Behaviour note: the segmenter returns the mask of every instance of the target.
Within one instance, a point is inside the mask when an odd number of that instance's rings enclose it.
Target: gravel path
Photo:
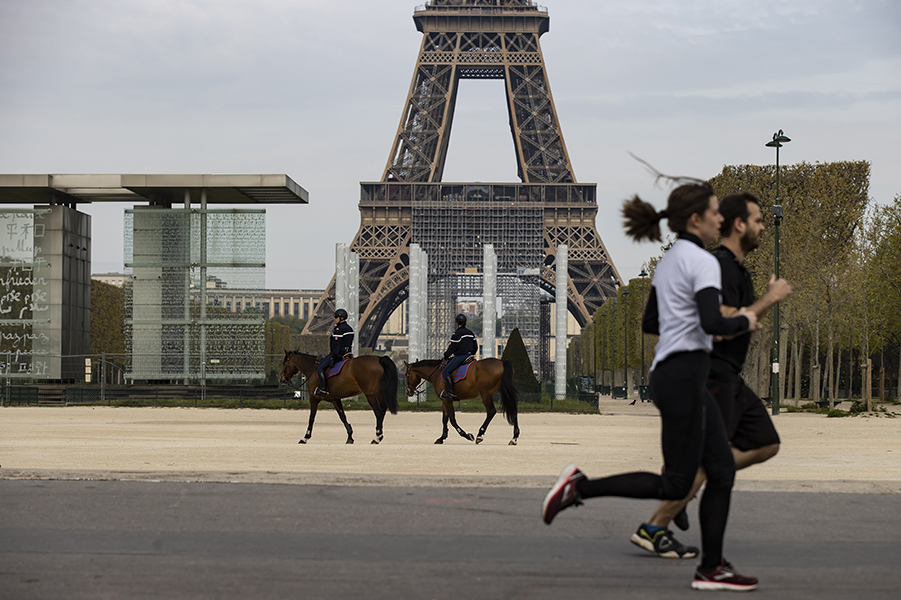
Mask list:
[[[602,403],[599,415],[531,413],[520,414],[521,437],[517,446],[508,446],[513,430],[498,414],[481,445],[468,442],[452,431],[445,445],[433,445],[441,430],[441,414],[404,412],[386,417],[384,441],[379,445],[369,445],[374,433],[374,416],[365,410],[348,412],[356,443],[345,445],[345,432],[334,411],[320,411],[310,443],[297,445],[307,426],[307,410],[68,407],[64,408],[8,407],[0,409],[0,478],[101,479],[195,481],[237,481],[298,484],[360,485],[547,487],[565,464],[575,461],[590,477],[633,470],[659,470],[659,417],[649,403],[630,407],[619,401]],[[774,418],[782,440],[780,454],[772,460],[739,473],[736,489],[752,491],[781,491],[901,493],[901,418],[878,416],[831,418],[813,414],[784,412]],[[461,413],[457,421],[466,430],[475,434],[485,413]]]

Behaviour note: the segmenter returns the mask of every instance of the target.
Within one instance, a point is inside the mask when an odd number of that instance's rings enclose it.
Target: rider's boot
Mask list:
[[[321,380],[317,387],[314,391],[314,395],[318,396],[325,397],[329,395],[327,383]]]
[[[455,390],[454,392],[453,373],[446,383],[444,392],[442,392],[442,397],[446,399],[452,400],[456,400]]]

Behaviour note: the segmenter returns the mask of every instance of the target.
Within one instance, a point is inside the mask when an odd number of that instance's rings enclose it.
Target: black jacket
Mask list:
[[[345,320],[335,326],[330,338],[330,355],[338,359],[351,351],[353,346],[354,333],[352,329]]]
[[[450,344],[443,357],[448,360],[451,356],[472,355],[476,354],[477,348],[477,344],[475,336],[472,331],[464,326],[459,326],[451,337]]]

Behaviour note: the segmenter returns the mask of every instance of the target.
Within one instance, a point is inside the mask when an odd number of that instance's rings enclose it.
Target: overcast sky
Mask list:
[[[334,243],[352,241],[359,226],[359,182],[381,179],[408,91],[421,38],[411,19],[417,2],[407,0],[0,0],[0,173],[285,173],[310,192],[310,205],[267,208],[267,288],[324,289],[333,273]],[[662,207],[667,194],[627,152],[634,152],[667,173],[709,178],[728,164],[773,164],[776,154],[764,145],[779,128],[794,140],[781,151],[781,164],[864,159],[872,163],[870,196],[885,204],[901,191],[901,3],[894,0],[546,0],[552,28],[540,39],[556,108],[577,181],[598,184],[599,212],[596,226],[623,278],[636,277],[647,258],[660,252],[656,244],[633,245],[623,234],[617,207],[634,192]],[[444,181],[517,181],[502,81],[461,82]],[[93,272],[122,271],[123,204],[78,206],[93,216]]]

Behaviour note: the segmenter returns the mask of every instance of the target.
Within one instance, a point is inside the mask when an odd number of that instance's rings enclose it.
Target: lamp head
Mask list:
[[[780,129],[775,135],[774,133],[774,141],[778,142],[783,143],[791,142],[791,139],[784,135],[783,130]]]
[[[783,143],[791,142],[791,139],[784,135],[784,131],[780,129],[778,132],[774,133],[771,141],[764,144],[768,147],[774,147],[778,148],[782,147]]]

